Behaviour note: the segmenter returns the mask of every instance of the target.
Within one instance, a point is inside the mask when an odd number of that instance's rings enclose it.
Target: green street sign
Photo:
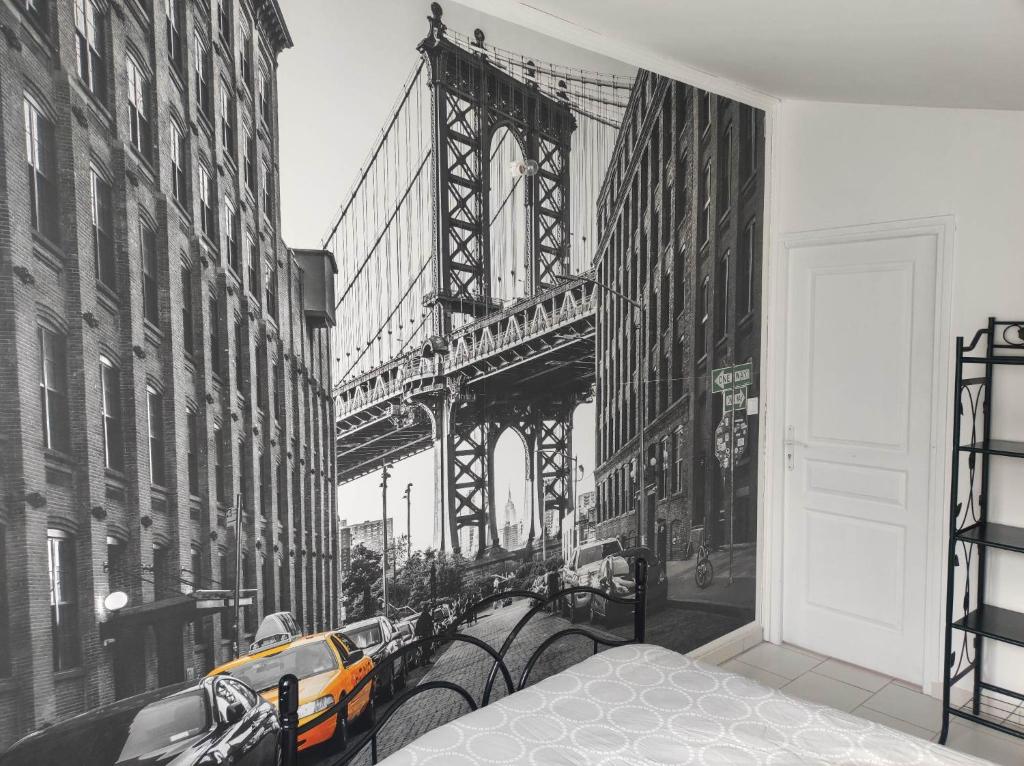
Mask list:
[[[745,387],[752,384],[752,363],[748,362],[738,365],[713,369],[711,375],[712,393],[722,393],[737,387]]]
[[[745,410],[747,397],[745,387],[730,389],[729,391],[723,392],[723,412],[740,411]]]

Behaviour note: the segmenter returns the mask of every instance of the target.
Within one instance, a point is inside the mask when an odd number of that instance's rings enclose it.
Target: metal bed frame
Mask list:
[[[298,762],[298,737],[336,715],[343,749],[327,762],[332,766],[346,765],[370,744],[372,764],[378,763],[378,734],[383,727],[407,701],[434,688],[454,692],[465,701],[471,712],[489,704],[497,677],[500,672],[508,695],[526,687],[535,665],[547,649],[565,637],[577,635],[591,639],[595,655],[601,646],[616,646],[645,642],[648,563],[639,557],[634,564],[635,590],[633,599],[613,596],[592,587],[580,586],[563,589],[549,595],[523,590],[506,591],[489,596],[467,607],[445,632],[410,642],[378,664],[350,690],[331,706],[300,726],[298,722],[299,680],[291,674],[281,677],[278,688],[281,728],[282,766],[295,766]],[[479,705],[462,685],[442,680],[428,681],[404,690],[380,718],[373,712],[373,724],[358,737],[350,739],[348,712],[349,703],[390,666],[389,673],[393,673],[396,661],[421,648],[450,642],[464,642],[479,648],[492,657],[493,661]],[[525,625],[545,607],[582,593],[590,593],[618,604],[633,605],[634,636],[629,639],[608,639],[585,628],[574,626],[557,631],[545,639],[530,656],[516,684],[505,662],[506,656]],[[528,598],[536,602],[512,629],[498,650],[480,639],[455,631],[478,612],[496,602],[510,597]],[[375,705],[372,686],[369,705]]]

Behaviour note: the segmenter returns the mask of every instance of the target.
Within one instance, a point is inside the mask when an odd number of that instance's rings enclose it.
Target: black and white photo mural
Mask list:
[[[475,600],[500,596],[455,629],[498,647],[536,602],[513,593],[585,585],[616,596],[633,596],[635,558],[649,562],[647,640],[686,653],[754,620],[757,547],[757,466],[764,146],[762,111],[545,37],[461,7],[404,3],[315,3],[290,10],[296,46],[280,67],[281,97],[295,106],[281,111],[283,226],[324,232],[319,245],[335,254],[337,318],[332,344],[341,571],[342,629],[371,651],[381,636],[363,639],[367,622],[383,616],[412,635],[444,630]],[[633,635],[632,608],[582,593],[541,611],[524,626],[510,655],[516,678],[530,652],[556,631],[575,625],[620,639]],[[430,663],[407,669],[406,684],[448,680],[481,692],[486,656],[478,647],[458,642],[437,647]],[[458,696],[437,691],[410,702],[381,733],[382,755],[463,710]],[[591,640],[572,636],[556,643],[531,672],[538,679],[594,651]]]

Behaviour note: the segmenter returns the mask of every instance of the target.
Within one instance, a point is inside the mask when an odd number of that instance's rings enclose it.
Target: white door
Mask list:
[[[920,682],[923,671],[924,623],[936,289],[937,237],[889,234],[882,238],[791,247],[786,378],[786,497],[783,548],[783,640],[906,680]]]

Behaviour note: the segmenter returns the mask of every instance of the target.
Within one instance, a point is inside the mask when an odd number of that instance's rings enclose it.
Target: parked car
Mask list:
[[[597,574],[603,560],[608,556],[622,553],[622,547],[620,541],[616,537],[583,543],[570,554],[561,571],[562,589],[582,586],[597,587]],[[564,614],[574,620],[579,610],[589,610],[592,593],[573,594],[563,600],[562,609]]]
[[[208,766],[231,763],[240,766],[274,766],[280,757],[279,722],[276,710],[250,687],[237,679],[225,677],[208,677],[197,682],[191,681],[148,692],[99,707],[24,737],[0,756],[1,766],[23,766],[27,764],[73,764],[77,766],[112,766],[116,764],[147,766],[172,763],[176,766]]]
[[[343,631],[354,645],[372,659],[375,667],[383,662],[386,668],[375,678],[375,693],[379,699],[392,699],[396,690],[405,686],[408,673],[407,656],[392,662],[385,662],[386,658],[396,653],[404,643],[390,619],[383,616],[376,616],[344,627]]]
[[[648,606],[664,604],[668,597],[668,585],[666,567],[649,547],[638,546],[623,550],[621,554],[626,560],[632,574],[637,558],[644,558],[648,565],[647,590],[647,602]]]
[[[415,617],[410,619],[405,619],[397,623],[395,627],[402,647],[414,642],[416,640],[415,629]],[[414,650],[407,655],[407,664],[409,668],[415,668],[419,663],[419,652]]]
[[[373,669],[373,662],[341,632],[333,631],[306,636],[253,653],[224,664],[211,671],[210,676],[228,676],[241,680],[253,688],[268,702],[277,707],[278,701],[278,685],[282,676],[291,673],[299,679],[299,724],[303,725],[319,713],[335,704],[347,690],[351,689]],[[336,714],[299,737],[299,750],[325,742],[340,734]],[[349,721],[355,721],[365,715],[373,715],[370,703],[372,684],[368,684],[360,694],[348,704],[347,717]]]

